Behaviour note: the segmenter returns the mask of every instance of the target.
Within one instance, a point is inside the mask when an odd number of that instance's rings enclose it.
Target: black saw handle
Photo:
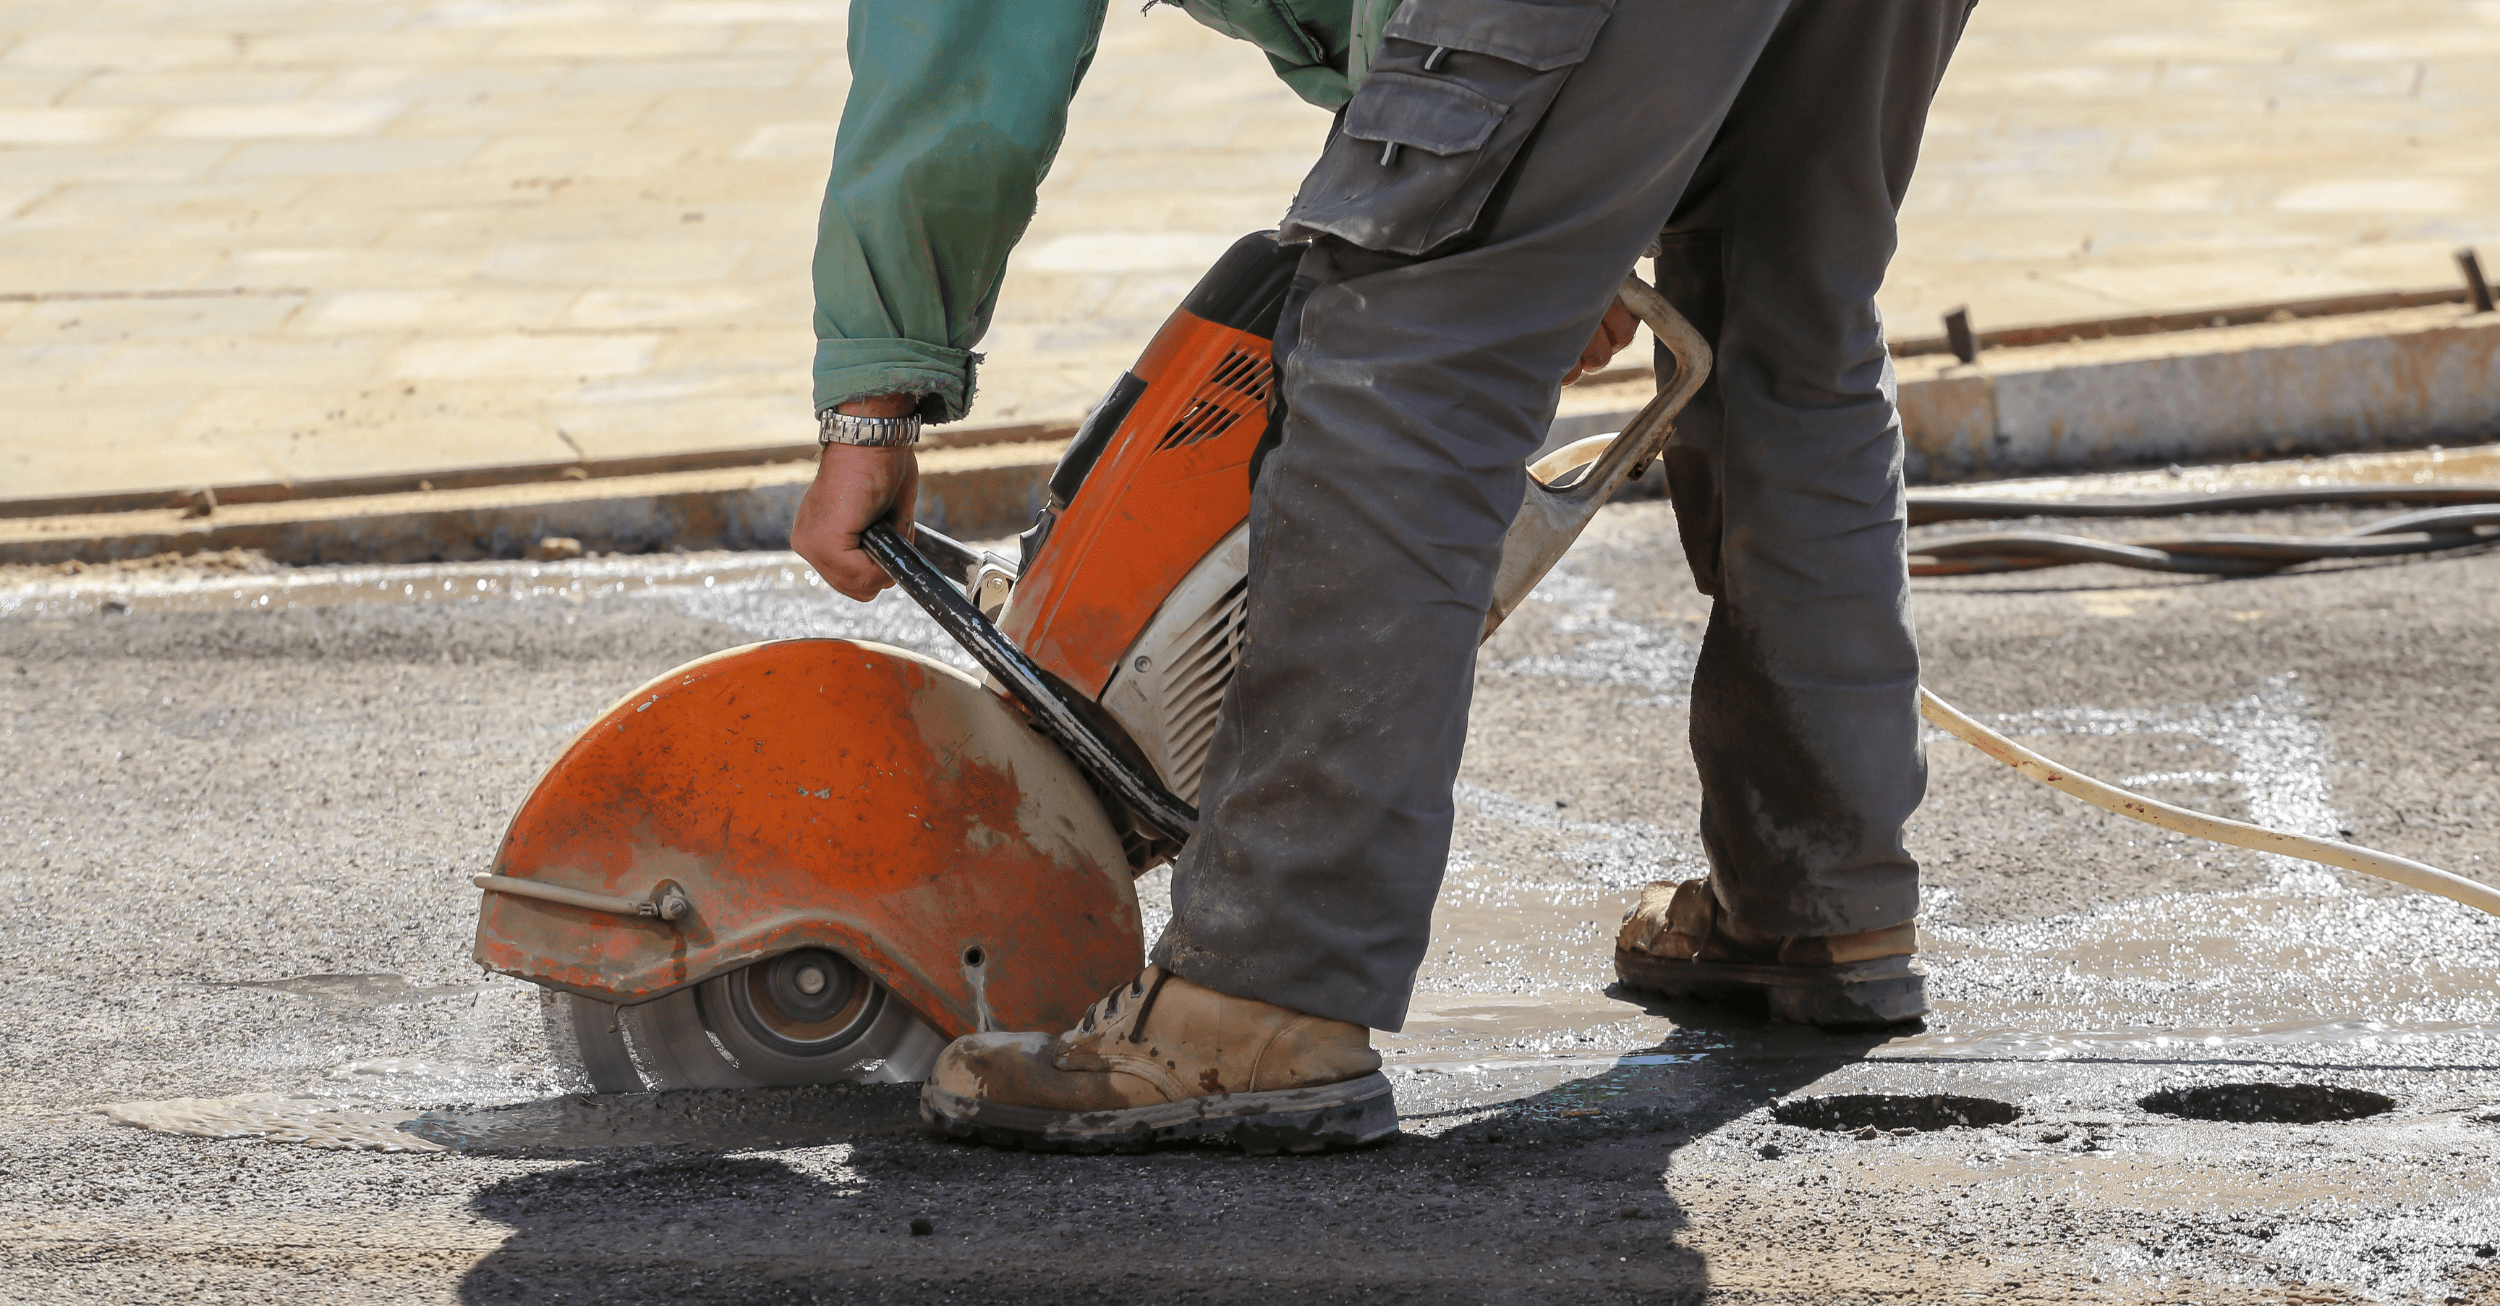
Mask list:
[[[863,548],[925,612],[1010,691],[1040,729],[1062,747],[1090,777],[1128,805],[1144,823],[1171,840],[1184,843],[1194,834],[1198,811],[1164,787],[1158,778],[1135,767],[1045,679],[1042,672],[921,554],[905,543],[889,521],[878,521],[861,534]]]

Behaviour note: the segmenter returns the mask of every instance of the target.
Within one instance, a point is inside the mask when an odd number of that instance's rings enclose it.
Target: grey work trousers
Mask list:
[[[1917,868],[1900,835],[1924,791],[1894,380],[1875,304],[1933,92],[1966,19],[1970,0],[1596,0],[1585,53],[1501,25],[1546,24],[1558,8],[1503,0],[1408,0],[1377,63],[1285,224],[1316,236],[1279,335],[1287,416],[1253,490],[1247,636],[1205,772],[1200,830],[1175,868],[1173,917],[1154,960],[1211,988],[1386,1030],[1402,1027],[1448,851],[1478,639],[1505,530],[1525,493],[1524,466],[1552,419],[1559,384],[1645,245],[1661,239],[1660,287],[1715,343],[1715,375],[1685,414],[1667,461],[1674,504],[1697,582],[1715,601],[1695,676],[1690,718],[1712,885],[1737,922],[1771,934],[1820,935],[1889,927],[1917,914]],[[1470,125],[1439,78],[1512,111],[1489,136]]]

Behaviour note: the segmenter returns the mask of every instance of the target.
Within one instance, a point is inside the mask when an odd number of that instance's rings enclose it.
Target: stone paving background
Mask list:
[[[831,0],[451,0],[441,3],[21,0],[0,13],[0,500],[750,447],[806,438],[809,240],[845,85],[845,5]],[[1985,0],[1939,101],[1885,308],[1901,335],[1930,335],[1939,312],[1967,302],[1981,327],[2453,283],[2452,249],[2480,240],[2500,256],[2500,0]],[[1327,127],[1254,57],[1168,9],[1142,14],[1112,3],[1104,42],[1001,304],[976,423],[1065,421],[1083,411],[1226,240],[1276,218]]]

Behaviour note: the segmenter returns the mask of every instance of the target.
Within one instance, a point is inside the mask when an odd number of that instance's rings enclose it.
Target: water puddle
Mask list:
[[[1558,903],[1584,903],[1601,897],[1629,897],[1654,880],[1696,878],[1708,872],[1694,836],[1679,836],[1649,822],[1587,820],[1560,801],[1522,798],[1464,781],[1452,793],[1458,812],[1453,850],[1445,875],[1441,902],[1451,906],[1510,907],[1526,896],[1542,896]],[[1523,873],[1528,856],[1546,860],[1530,863],[1546,874]]]
[[[1698,1063],[1708,1058],[1709,1051],[1654,1051],[1621,1053],[1558,1054],[1542,1057],[1423,1057],[1396,1062],[1390,1069],[1414,1074],[1476,1075],[1528,1071],[1581,1071],[1664,1066]]]
[[[2245,797],[2247,820],[2257,824],[2322,837],[2336,837],[2342,819],[2330,803],[2329,754],[2323,725],[2314,718],[2295,674],[2266,677],[2250,695],[2223,704],[2121,709],[2062,707],[1991,715],[1988,724],[2010,737],[2081,736],[2142,741],[2181,736],[2210,746],[2231,758],[2231,770],[2169,770],[2116,777],[2117,783],[2140,786],[2230,783]],[[2268,857],[2266,863],[2286,872],[2311,866],[2294,858]],[[1949,737],[1931,729],[1926,736],[1931,746],[1949,742]]]
[[[1703,1063],[2126,1063],[2446,1066],[2463,1069],[2500,1064],[2500,1025],[2469,1022],[2394,1023],[2366,1018],[2291,1020],[2231,1027],[2139,1027],[2064,1029],[1959,1023],[1966,1014],[1948,1009],[1934,1014],[1932,1028],[1892,1036],[1834,1034],[1807,1028],[1738,1020],[1687,1026],[1675,1021],[1709,1017],[1708,1009],[1673,1009],[1673,1018],[1596,992],[1548,992],[1514,995],[1419,994],[1406,1031],[1373,1036],[1392,1074],[1433,1086],[1501,1078],[1544,1081]]]
[[[2489,483],[2500,480],[2500,444],[2464,448],[2353,454],[2183,468],[2175,472],[2155,471],[2097,474],[1972,483],[1946,487],[1921,487],[1921,493],[1950,497],[2065,499],[2289,489],[2302,487],[2371,484]]]
[[[213,1098],[185,1098],[107,1105],[102,1112],[115,1122],[159,1132],[212,1139],[255,1138],[271,1142],[301,1144],[327,1150],[363,1150],[397,1154],[442,1151],[442,1146],[404,1132],[398,1126],[419,1114],[414,1111],[343,1105],[334,1099],[307,1094],[258,1094]]]
[[[81,617],[100,614],[277,611],[348,606],[519,603],[574,605],[597,599],[634,598],[669,602],[691,616],[718,621],[766,638],[833,637],[872,639],[972,664],[919,608],[894,590],[865,605],[838,599],[811,569],[789,552],[628,556],[556,562],[501,561],[308,567],[262,573],[150,575],[128,573],[67,578],[0,590],[0,619]]]
[[[1374,1044],[1393,1065],[1446,1071],[1537,1066],[1606,1067],[1632,1056],[1699,1053],[1714,1045],[1692,1032],[1645,1013],[1637,1003],[1610,998],[1602,989],[1610,976],[1578,989],[1533,989],[1523,992],[1417,992],[1403,1032],[1374,1034]]]
[[[1891,1041],[1870,1054],[1871,1059],[1951,1058],[2024,1060],[2193,1058],[2232,1059],[2272,1058],[2309,1049],[2379,1054],[2450,1040],[2481,1039],[2500,1041],[2500,1025],[2454,1022],[2400,1026],[2373,1019],[2291,1021],[2223,1028],[2147,1028],[2053,1031],[1991,1029],[1928,1033]]]
[[[105,1116],[117,1123],[165,1133],[215,1139],[253,1138],[325,1149],[410,1153],[442,1150],[440,1145],[403,1132],[399,1126],[421,1114],[413,1101],[479,1097],[504,1090],[510,1079],[503,1068],[446,1060],[386,1058],[353,1063],[333,1069],[324,1081],[302,1091],[117,1103],[100,1108]]]
[[[1561,636],[1568,648],[1486,661],[1482,669],[1486,672],[1561,678],[1631,690],[1630,705],[1681,705],[1689,700],[1690,684],[1700,644],[1679,632],[1626,619],[1614,613],[1621,595],[1615,590],[1576,572],[1568,561],[1555,566],[1528,595],[1527,604],[1553,609],[1549,635],[1540,637],[1540,644]]]

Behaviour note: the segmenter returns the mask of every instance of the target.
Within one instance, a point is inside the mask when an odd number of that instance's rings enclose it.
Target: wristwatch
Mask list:
[[[831,407],[820,413],[819,446],[838,444],[873,447],[892,447],[916,444],[920,438],[922,419],[917,414],[900,417],[862,417],[843,414]]]

